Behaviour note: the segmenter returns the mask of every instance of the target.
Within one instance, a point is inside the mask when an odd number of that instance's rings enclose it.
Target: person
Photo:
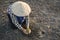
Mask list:
[[[22,32],[26,34],[30,34],[31,32],[31,30],[29,26],[29,14],[31,13],[31,9],[29,5],[27,3],[20,1],[16,1],[18,2],[15,2],[10,5],[9,6],[7,10],[8,14],[9,15],[12,22],[17,28],[18,26],[18,29],[22,30]]]

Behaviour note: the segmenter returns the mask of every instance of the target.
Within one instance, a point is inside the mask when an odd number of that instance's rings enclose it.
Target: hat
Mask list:
[[[10,7],[13,14],[17,16],[28,16],[30,14],[31,10],[30,6],[26,3],[21,1],[16,1],[18,2],[13,3]]]

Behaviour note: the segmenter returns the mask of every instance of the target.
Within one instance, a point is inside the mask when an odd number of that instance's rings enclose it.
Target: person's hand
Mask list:
[[[30,34],[31,33],[31,29],[29,28],[26,29],[22,28],[22,31],[26,34]]]

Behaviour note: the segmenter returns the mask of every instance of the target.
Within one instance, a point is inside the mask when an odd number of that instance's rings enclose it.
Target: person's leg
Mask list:
[[[11,28],[13,29],[17,29],[17,28],[12,22],[10,15],[7,13],[8,19],[9,17],[9,21],[11,24]]]
[[[31,29],[29,27],[29,16],[26,16],[24,22],[22,23],[23,31],[25,34],[30,34],[31,33]]]
[[[27,29],[28,26],[29,28],[29,16],[25,16],[25,18],[23,22],[22,23],[22,27],[26,29]]]
[[[26,20],[26,18],[23,23],[20,25],[24,28],[27,29]]]

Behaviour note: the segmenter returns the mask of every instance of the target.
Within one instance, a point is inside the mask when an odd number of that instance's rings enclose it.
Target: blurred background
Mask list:
[[[0,40],[60,40],[60,0],[0,0]],[[32,11],[30,15],[30,28],[32,29],[32,33],[30,35],[26,35],[22,34],[22,32],[16,28],[14,28],[13,24],[11,24],[8,18],[7,14],[6,10],[7,11],[8,6],[17,1],[23,1],[29,4],[32,10]],[[17,5],[17,7],[18,7],[18,6]]]

